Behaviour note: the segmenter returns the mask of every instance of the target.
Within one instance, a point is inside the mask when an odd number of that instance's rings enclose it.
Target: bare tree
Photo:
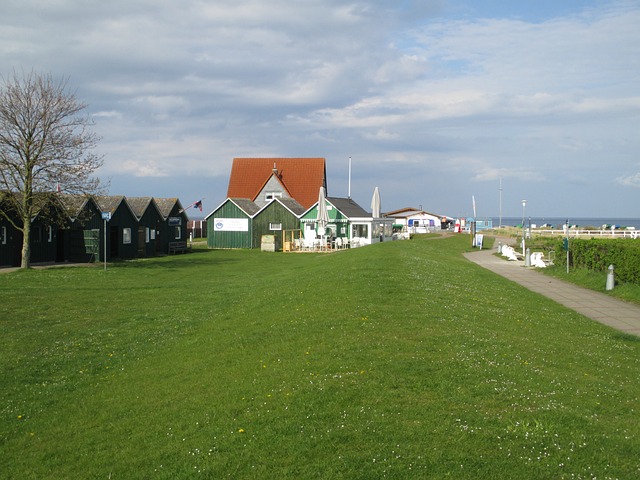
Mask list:
[[[8,79],[2,78],[3,84],[0,88],[0,191],[4,191],[4,207],[0,206],[0,212],[23,236],[21,267],[28,268],[30,263],[30,249],[31,223],[44,206],[54,201],[56,188],[63,188],[66,193],[84,194],[97,192],[100,188],[100,181],[92,175],[103,163],[102,157],[91,153],[99,139],[90,129],[93,124],[89,117],[81,114],[87,105],[78,101],[74,92],[67,91],[67,79],[57,80],[50,76],[33,73],[18,75],[15,71]]]

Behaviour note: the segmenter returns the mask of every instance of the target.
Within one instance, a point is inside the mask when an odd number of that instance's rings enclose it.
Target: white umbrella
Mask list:
[[[372,215],[373,218],[380,218],[381,204],[379,189],[378,187],[375,187],[371,203]]]
[[[326,226],[329,221],[328,211],[326,204],[326,199],[324,187],[320,187],[318,201],[317,216],[316,221],[318,225],[318,232],[320,235],[324,235]]]

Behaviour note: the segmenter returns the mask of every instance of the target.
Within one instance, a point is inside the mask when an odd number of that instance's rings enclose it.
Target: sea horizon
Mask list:
[[[615,224],[616,228],[632,227],[640,230],[640,218],[602,217],[562,217],[552,216],[554,217],[525,216],[525,225],[535,225],[538,227],[545,224],[550,225],[554,228],[561,228],[567,221],[570,226],[588,227],[586,226],[600,228],[604,225],[610,226]],[[522,226],[522,217],[502,217],[501,222],[502,226]],[[500,217],[490,217],[494,227],[500,226]],[[483,219],[478,216],[478,220]]]

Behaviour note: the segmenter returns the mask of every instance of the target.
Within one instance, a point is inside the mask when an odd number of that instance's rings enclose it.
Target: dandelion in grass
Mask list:
[[[238,433],[245,433],[245,430],[243,428],[239,428],[238,431]]]

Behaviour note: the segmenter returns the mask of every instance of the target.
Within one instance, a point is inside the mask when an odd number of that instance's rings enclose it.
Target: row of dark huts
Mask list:
[[[47,205],[32,219],[30,243],[30,263],[69,262],[88,262],[106,260],[125,259],[154,256],[168,253],[170,244],[186,242],[188,218],[178,198],[131,197],[119,196],[87,196],[56,194]],[[22,232],[14,227],[12,223],[0,214],[0,266],[20,266],[23,237]],[[1,209],[11,215],[5,199]],[[12,218],[15,224],[18,218]]]

